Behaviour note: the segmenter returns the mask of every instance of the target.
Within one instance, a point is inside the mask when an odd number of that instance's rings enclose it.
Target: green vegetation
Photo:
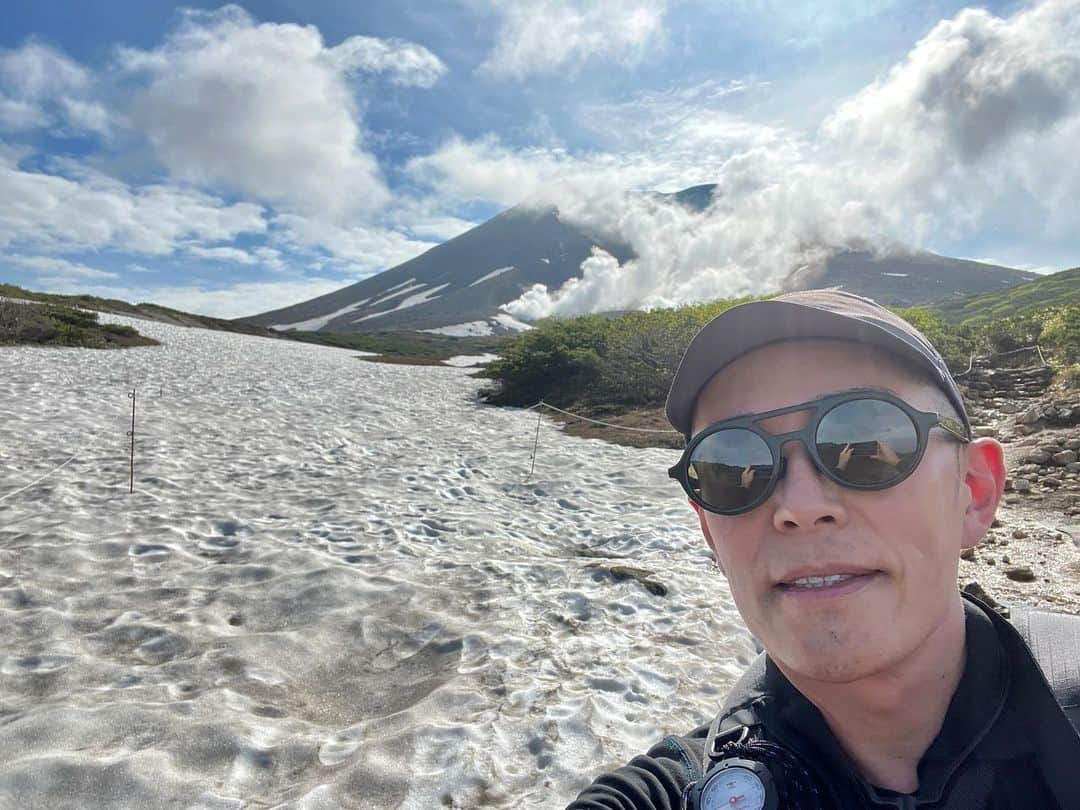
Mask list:
[[[92,310],[144,318],[179,325],[205,328],[253,335],[278,337],[276,333],[264,327],[206,316],[197,315],[149,303],[131,304],[122,300],[102,298],[89,295],[63,295],[30,291],[12,284],[0,283],[0,297],[4,297],[46,303],[66,307]]]
[[[948,302],[936,308],[946,320],[956,323],[973,323],[1033,314],[1043,309],[1073,304],[1080,305],[1080,267],[1047,276],[1001,291]]]
[[[124,347],[158,345],[158,341],[142,336],[132,326],[99,323],[97,313],[49,303],[45,304],[19,303],[0,299],[0,344],[21,344],[97,348],[119,348]]]
[[[368,358],[373,361],[428,365],[439,365],[444,360],[457,355],[474,355],[499,352],[508,338],[501,336],[467,337],[455,337],[431,333],[404,331],[394,331],[374,333],[326,333],[290,331],[282,334],[290,339],[360,351],[375,352],[381,356]]]
[[[561,407],[594,408],[598,406],[654,407],[662,404],[683,351],[699,328],[722,311],[750,299],[738,299],[680,308],[630,313],[616,318],[594,315],[568,319],[546,319],[533,330],[510,339],[501,348],[501,357],[482,372],[497,383],[483,395],[494,404],[530,405],[541,399]],[[1063,379],[1080,374],[1080,317],[1080,267],[999,293],[937,307],[895,309],[900,316],[920,329],[938,349],[956,372],[967,368],[971,355],[985,356],[1039,344],[1047,360],[1060,368]],[[1027,353],[1018,353],[1015,358],[1003,358],[1002,363],[1031,364],[1034,359]],[[970,318],[954,317],[957,312],[969,312]],[[1014,301],[1008,296],[1019,293]]]
[[[568,319],[547,318],[530,331],[519,334],[502,345],[500,359],[487,366],[482,375],[497,380],[498,386],[483,392],[488,401],[498,404],[530,405],[542,398],[558,406],[620,403],[628,406],[661,404],[684,349],[701,326],[726,309],[752,299],[743,298],[679,308],[629,313],[613,318],[602,315],[589,315]]]

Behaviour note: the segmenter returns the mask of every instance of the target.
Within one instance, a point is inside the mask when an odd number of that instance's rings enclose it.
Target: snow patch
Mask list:
[[[485,320],[479,320],[464,323],[435,328],[419,330],[423,332],[457,337],[476,336],[485,336],[490,335],[494,332],[491,323]]]
[[[879,274],[883,276],[898,277],[908,277],[909,274],[905,273],[887,272],[882,272]]]
[[[499,313],[493,317],[499,324],[508,329],[521,332],[533,329],[531,325],[516,319],[509,314]]]
[[[371,299],[364,299],[360,301],[351,303],[345,307],[329,314],[290,324],[283,324],[273,325],[269,328],[278,331],[317,331],[326,326],[329,322],[342,315],[359,308]]]
[[[426,286],[426,283],[420,283],[418,284],[413,284],[386,295],[372,302],[371,306],[376,306],[389,300],[415,290],[421,289]],[[402,285],[396,285],[399,287]]]
[[[443,361],[444,364],[456,367],[473,367],[487,364],[499,358],[497,354],[486,353],[481,355],[460,355],[452,357]]]
[[[515,269],[515,266],[507,266],[494,270],[470,283],[469,287],[475,286],[486,281],[494,278],[502,274]]]
[[[399,288],[407,285],[415,281],[415,278],[412,277],[398,284],[392,286],[383,291],[384,293],[388,293]]]
[[[401,301],[397,306],[391,309],[359,317],[353,321],[355,323],[377,317],[432,301],[439,297],[437,293],[449,286],[449,282],[436,287],[410,296]]]

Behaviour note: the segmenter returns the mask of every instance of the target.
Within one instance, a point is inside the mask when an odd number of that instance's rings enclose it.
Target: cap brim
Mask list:
[[[770,299],[740,305],[729,310],[706,325],[694,338],[685,353],[673,381],[666,404],[666,415],[673,426],[689,438],[694,407],[699,393],[713,376],[737,358],[765,345],[792,339],[839,339],[882,348],[938,376],[940,372],[929,364],[926,356],[902,337],[874,323],[791,301]]]

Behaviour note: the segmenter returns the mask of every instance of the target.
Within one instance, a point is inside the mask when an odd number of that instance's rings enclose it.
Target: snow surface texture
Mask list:
[[[544,419],[534,475],[527,481],[536,413],[479,406],[467,370],[365,363],[346,350],[101,316],[132,325],[165,345],[119,351],[17,347],[0,351],[0,713],[0,794],[22,810],[81,808],[498,808],[560,808],[601,771],[624,762],[667,733],[683,732],[708,719],[754,651],[678,487],[665,476],[675,451],[637,450],[566,436]],[[615,563],[646,569],[670,590],[662,597],[606,572]],[[128,495],[130,385],[137,385],[135,494]]]

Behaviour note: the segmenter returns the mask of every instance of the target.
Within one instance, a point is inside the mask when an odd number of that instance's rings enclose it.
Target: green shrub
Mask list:
[[[139,334],[135,328],[129,325],[125,325],[108,323],[101,325],[101,329],[108,334],[117,336],[130,338],[137,337]]]
[[[63,306],[50,305],[45,307],[45,315],[56,324],[65,324],[71,327],[85,329],[94,327],[98,325],[98,313]]]
[[[496,388],[483,393],[490,401],[502,404],[530,405],[541,399],[561,406],[606,404],[643,406],[662,405],[684,350],[701,326],[730,307],[753,299],[736,299],[679,308],[630,313],[617,317],[591,315],[570,319],[548,319],[502,345],[501,358],[488,366],[484,374],[498,382]],[[921,331],[942,355],[955,373],[966,369],[972,355],[983,357],[1039,344],[1057,364],[1080,362],[1080,303],[1027,311],[999,318],[986,315],[960,323],[947,321],[935,307],[896,308],[896,313]],[[997,358],[998,364],[1029,365],[1034,361],[1027,352]]]
[[[543,398],[555,405],[617,403],[632,405],[662,404],[683,351],[701,326],[726,309],[751,299],[733,299],[680,308],[627,313],[621,316],[588,315],[569,319],[548,318],[503,345],[500,359],[489,365],[484,375],[498,381],[496,389],[483,392],[489,401],[501,404],[530,405]]]

